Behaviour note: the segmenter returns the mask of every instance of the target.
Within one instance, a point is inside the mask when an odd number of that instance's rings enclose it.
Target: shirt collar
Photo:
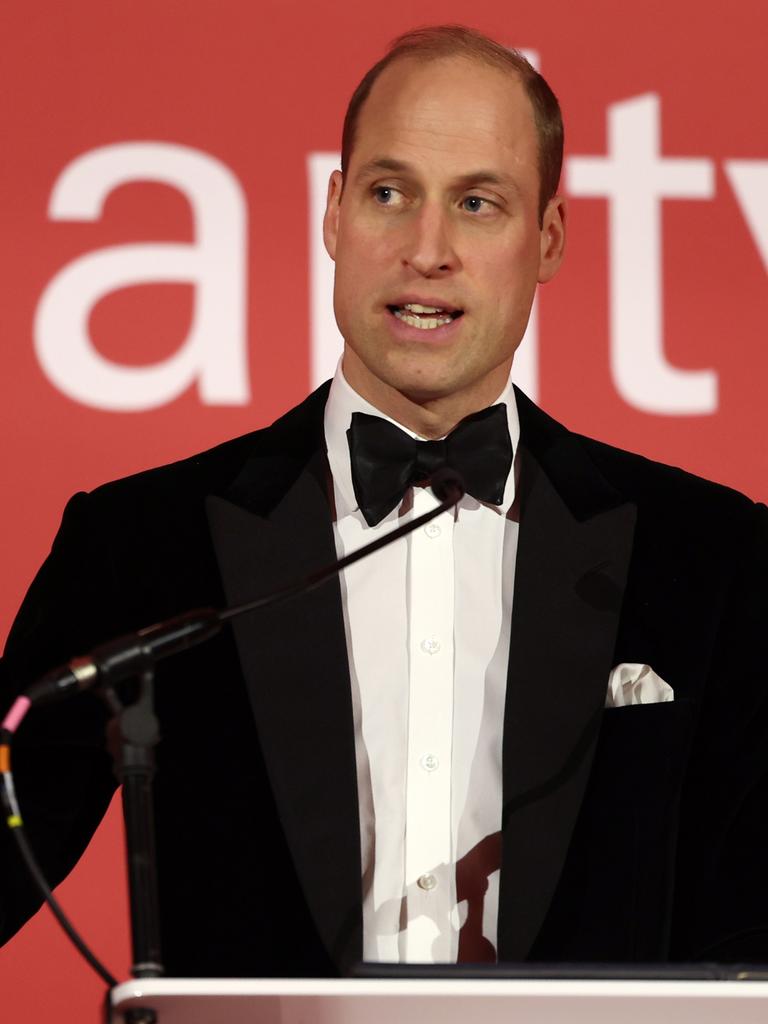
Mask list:
[[[337,520],[356,511],[359,507],[353,491],[347,432],[354,412],[365,413],[383,418],[414,438],[421,437],[410,429],[383,413],[362,397],[349,385],[344,376],[340,358],[331,386],[325,410],[324,429],[329,464],[333,478]],[[511,376],[493,405],[504,403],[506,407],[508,427],[513,450],[516,455],[520,433],[519,420]],[[505,515],[513,503],[515,495],[514,461],[505,486],[504,498],[501,506],[486,506]],[[468,496],[461,501],[475,501]]]

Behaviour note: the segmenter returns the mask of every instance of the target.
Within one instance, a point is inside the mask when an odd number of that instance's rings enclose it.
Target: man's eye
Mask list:
[[[478,196],[467,196],[462,201],[463,208],[469,212],[473,213],[477,213],[483,210],[490,210],[492,204],[487,200]]]
[[[381,205],[393,205],[397,202],[399,195],[396,189],[386,186],[376,186],[373,190],[374,199]]]

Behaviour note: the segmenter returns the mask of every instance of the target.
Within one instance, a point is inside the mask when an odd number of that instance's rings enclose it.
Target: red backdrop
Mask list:
[[[181,456],[271,421],[331,368],[337,342],[328,311],[329,264],[318,253],[316,214],[325,172],[338,148],[343,110],[353,86],[392,36],[414,25],[468,19],[466,3],[393,0],[383,7],[342,0],[328,6],[301,0],[141,0],[120,4],[73,0],[66,5],[5,0],[0,27],[3,156],[0,162],[0,414],[4,422],[0,469],[5,485],[0,630],[4,633],[55,531],[63,504],[72,491]],[[546,409],[577,429],[765,497],[766,411],[765,406],[768,238],[765,55],[768,9],[762,0],[722,3],[589,0],[532,5],[475,0],[471,23],[507,44],[531,51],[561,99],[568,127],[563,189],[571,196],[569,252],[561,275],[540,297],[537,318],[521,356],[518,377]],[[0,955],[4,1012],[10,1020],[41,1021],[55,1010],[66,1020],[96,1020],[100,988],[43,912]],[[114,811],[60,896],[114,973],[126,976],[128,955],[119,826]]]

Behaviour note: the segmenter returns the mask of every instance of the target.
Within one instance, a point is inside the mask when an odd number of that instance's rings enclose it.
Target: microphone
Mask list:
[[[79,657],[41,677],[24,693],[31,703],[38,703],[96,686],[117,682],[128,677],[138,675],[152,667],[156,661],[202,642],[216,634],[221,628],[220,613],[213,609],[197,609],[138,631],[117,638],[95,648],[87,656]]]
[[[195,609],[135,632],[116,638],[96,647],[87,655],[76,658],[44,675],[25,691],[24,698],[30,704],[37,704],[96,687],[110,685],[151,670],[157,661],[203,642],[217,634],[226,622],[247,613],[276,604],[314,589],[356,562],[393,543],[456,505],[466,492],[461,475],[449,467],[442,467],[432,474],[429,485],[440,503],[436,508],[416,518],[344,557],[271,593],[234,607],[218,610],[210,608]]]

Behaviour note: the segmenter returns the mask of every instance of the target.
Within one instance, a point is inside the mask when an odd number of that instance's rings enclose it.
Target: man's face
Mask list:
[[[563,202],[550,201],[540,227],[537,135],[531,106],[521,83],[509,74],[474,61],[450,58],[424,62],[406,58],[393,63],[379,77],[361,111],[354,148],[343,187],[339,171],[331,177],[324,230],[327,249],[336,263],[334,299],[336,318],[345,341],[344,371],[352,386],[385,412],[392,406],[393,391],[422,406],[451,396],[465,412],[492,402],[504,387],[515,350],[524,333],[537,283],[549,280],[558,270],[564,242]]]

